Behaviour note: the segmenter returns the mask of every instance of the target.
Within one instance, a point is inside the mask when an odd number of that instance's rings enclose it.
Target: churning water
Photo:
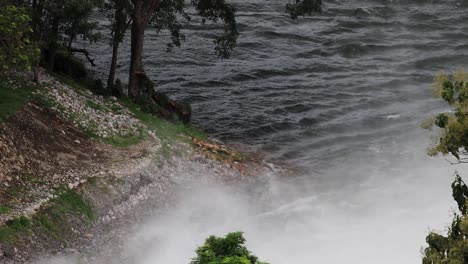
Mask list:
[[[166,240],[165,246],[157,245],[140,254],[141,263],[188,263],[196,246],[209,234],[220,234],[237,229],[245,231],[249,248],[263,260],[278,264],[303,263],[337,264],[342,263],[393,263],[419,263],[425,236],[431,228],[442,231],[450,219],[454,204],[451,200],[450,185],[454,169],[464,172],[463,166],[454,167],[439,158],[426,157],[425,150],[430,144],[430,134],[418,127],[422,120],[429,115],[445,110],[443,104],[431,95],[431,79],[440,70],[452,71],[458,66],[468,66],[468,2],[448,0],[343,0],[325,1],[323,14],[292,21],[284,12],[284,0],[235,0],[241,34],[238,47],[230,60],[220,60],[212,55],[213,29],[192,24],[186,28],[187,43],[170,53],[165,52],[167,37],[163,34],[158,35],[148,29],[145,60],[146,70],[161,90],[168,92],[171,96],[192,102],[195,122],[218,138],[251,144],[263,149],[271,160],[285,160],[304,171],[300,176],[270,179],[258,196],[258,204],[221,187],[186,194],[187,199],[168,215],[149,222],[145,232]],[[102,63],[98,71],[106,72],[110,46],[95,47]],[[121,55],[121,75],[127,71],[128,57]]]

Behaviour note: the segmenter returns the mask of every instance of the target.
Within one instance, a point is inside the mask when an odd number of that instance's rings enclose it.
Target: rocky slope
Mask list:
[[[210,142],[197,131],[149,117],[115,98],[97,96],[79,86],[66,85],[49,76],[43,75],[41,86],[32,99],[4,123],[0,124],[0,263],[33,263],[44,256],[63,255],[75,257],[86,263],[129,263],[131,254],[121,249],[125,234],[136,228],[144,215],[154,214],[163,209],[170,207],[180,188],[193,188],[205,181],[212,180],[234,183],[259,173],[268,173],[272,168],[220,145]]]

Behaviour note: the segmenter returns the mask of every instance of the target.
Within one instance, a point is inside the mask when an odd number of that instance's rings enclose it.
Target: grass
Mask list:
[[[0,242],[2,242],[8,244],[13,244],[22,236],[20,235],[29,234],[31,231],[31,220],[26,217],[22,216],[17,218],[16,218],[8,222],[4,225],[0,227]]]
[[[80,221],[89,222],[95,218],[95,213],[90,203],[80,194],[76,191],[64,188],[61,188],[56,191],[56,197],[50,200],[48,204],[44,206],[30,219],[24,216],[12,220],[0,227],[0,242],[8,244],[15,244],[22,236],[27,235],[36,230],[41,230],[51,237],[57,240],[61,240],[64,234],[67,230],[68,220],[74,217],[80,217]]]
[[[121,112],[123,108],[127,108],[138,119],[157,135],[161,139],[163,146],[163,152],[169,152],[169,145],[173,142],[180,140],[188,140],[188,137],[194,137],[203,140],[207,140],[207,135],[201,130],[191,125],[185,125],[181,123],[173,123],[163,119],[156,117],[151,114],[142,111],[138,105],[128,99],[123,99],[119,100],[120,104],[114,104],[109,109],[105,109],[100,105],[89,98],[86,102],[87,106],[93,109],[102,111],[109,110],[115,113]],[[113,136],[108,138],[104,138],[97,136],[95,127],[91,124],[90,126],[81,128],[89,138],[97,139],[115,147],[125,148],[138,143],[145,139],[147,133],[142,129],[136,134],[124,136]],[[61,82],[75,88],[75,91],[85,94],[84,91],[87,90],[92,91],[91,87],[93,84],[88,81],[75,80],[69,77],[56,74],[52,75]],[[70,116],[71,121],[78,120],[80,116]]]
[[[137,135],[117,136],[106,138],[101,139],[106,143],[115,147],[119,147],[124,148],[134,145],[140,142],[144,139],[144,134],[141,130]]]
[[[14,80],[0,79],[0,123],[5,121],[8,117],[16,113],[31,97],[32,93],[37,87],[29,85],[24,82],[18,80]]]
[[[64,188],[59,188],[56,193],[56,197],[50,200],[48,205],[42,208],[40,212],[33,216],[33,224],[36,226],[41,228],[47,234],[51,237],[60,241],[67,229],[67,219],[76,216],[82,217],[89,222],[96,216],[91,205],[85,198],[76,191]]]
[[[207,136],[205,132],[198,128],[192,125],[185,125],[181,123],[173,123],[163,119],[156,117],[149,113],[143,112],[138,105],[134,103],[129,100],[121,100],[121,103],[129,109],[133,114],[137,118],[151,130],[155,131],[157,135],[161,140],[163,144],[163,147],[165,147],[172,142],[179,140],[186,140],[190,137],[194,137],[203,140],[207,140]]]
[[[4,214],[8,214],[11,210],[9,207],[2,205],[0,205],[0,215]]]

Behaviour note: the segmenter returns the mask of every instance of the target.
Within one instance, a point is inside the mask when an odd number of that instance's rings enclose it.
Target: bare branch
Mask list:
[[[97,65],[94,63],[94,59],[91,59],[90,56],[89,51],[85,49],[79,49],[71,47],[68,48],[70,52],[75,53],[82,53],[87,59],[94,68]]]

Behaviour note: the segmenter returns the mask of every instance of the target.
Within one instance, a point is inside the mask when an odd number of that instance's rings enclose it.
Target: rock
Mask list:
[[[15,257],[16,253],[17,253],[17,249],[13,247],[5,245],[0,249],[2,251],[3,257],[4,258],[11,258]]]
[[[77,144],[78,144],[82,143],[78,140],[73,141]]]

